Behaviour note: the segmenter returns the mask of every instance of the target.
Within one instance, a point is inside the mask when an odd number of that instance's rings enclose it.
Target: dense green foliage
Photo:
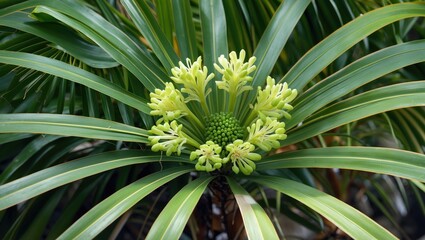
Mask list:
[[[0,234],[5,239],[89,239],[93,238],[148,239],[212,239],[220,235],[233,239],[290,239],[294,237],[288,222],[293,222],[309,232],[300,238],[317,238],[351,237],[357,239],[414,239],[425,234],[420,227],[425,218],[425,2],[302,0],[268,1],[176,0],[154,1],[132,0],[27,0],[6,0],[0,3]],[[152,96],[168,86],[182,89],[176,67],[188,58],[194,63],[200,55],[207,70],[217,78],[205,84],[212,90],[202,98],[188,90],[182,92],[186,98],[195,98],[186,103],[196,116],[178,116],[178,121],[194,134],[193,146],[175,148],[169,151],[155,139],[155,125],[168,123],[168,119],[156,115]],[[256,108],[257,94],[270,85],[272,77],[279,84],[287,83],[296,96],[282,112],[279,129],[269,145],[258,140],[231,156],[249,133],[258,121],[258,130],[267,121]],[[246,50],[246,58],[255,57],[255,67],[240,74],[246,81],[242,92],[236,87],[222,91],[224,84],[214,82],[234,75],[221,69],[219,57]],[[232,169],[219,170],[221,165],[200,168],[198,157],[207,152],[224,163],[235,161]],[[238,157],[256,161],[254,165],[236,167]],[[167,127],[174,135],[178,128],[171,121]],[[217,148],[211,143],[199,146],[207,141],[219,142]]]

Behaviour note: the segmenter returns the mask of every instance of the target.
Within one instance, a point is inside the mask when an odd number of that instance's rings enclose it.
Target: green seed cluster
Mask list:
[[[216,113],[209,116],[206,121],[206,141],[212,141],[220,146],[225,149],[226,145],[234,142],[235,140],[243,138],[243,130],[238,120],[229,113],[219,112],[221,113]]]

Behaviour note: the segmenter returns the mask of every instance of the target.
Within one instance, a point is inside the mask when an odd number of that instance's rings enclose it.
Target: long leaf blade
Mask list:
[[[362,213],[345,203],[331,196],[316,189],[295,181],[278,177],[264,176],[250,178],[254,181],[263,185],[277,190],[303,203],[323,216],[332,222],[342,230],[355,239],[397,239],[395,236]]]
[[[168,157],[136,150],[124,150],[122,151],[106,152],[72,161],[45,169],[8,183],[0,186],[0,210],[4,209],[17,204],[55,188],[83,178],[116,168],[136,164],[140,164],[144,163],[166,161],[187,162],[187,159],[179,157]]]
[[[174,19],[176,35],[178,42],[179,49],[181,53],[181,59],[185,60],[185,59],[189,58],[194,60],[199,56],[198,53],[197,44],[196,40],[195,27],[193,23],[192,11],[191,10],[190,1],[188,0],[180,1],[182,0],[173,0],[172,3],[173,5]]]
[[[213,64],[215,63],[220,55],[225,55],[226,57],[228,53],[227,36],[227,30],[225,14],[223,5],[221,0],[200,0],[200,9],[203,41],[204,57],[205,66],[207,66],[210,71],[214,71],[216,76],[219,76],[219,74],[215,69]]]
[[[145,113],[150,113],[150,109],[147,105],[146,100],[145,100],[126,90],[96,75],[79,68],[54,59],[33,54],[1,50],[0,51],[0,63],[20,66],[26,68],[32,69],[60,77],[83,85],[93,89],[118,100],[136,109]]]
[[[61,235],[57,239],[92,239],[104,229],[138,202],[150,193],[175,178],[189,172],[193,167],[186,166],[184,167],[172,168],[149,175],[121,189],[97,205],[79,219]]]
[[[119,65],[115,60],[99,47],[88,43],[79,37],[73,32],[59,24],[53,23],[41,23],[29,17],[27,12],[15,12],[12,14],[0,17],[0,25],[9,27],[32,34],[56,44],[67,52],[88,65],[97,68],[108,68],[115,67]]]
[[[164,82],[168,77],[161,67],[157,64],[149,57],[143,53],[140,43],[136,42],[123,32],[112,24],[107,21],[101,16],[78,1],[68,0],[59,1],[41,0],[29,0],[0,10],[0,17],[8,15],[15,12],[28,10],[37,7],[37,11],[33,12],[35,16],[40,13],[47,14],[74,28],[91,39],[113,58],[118,62],[124,66],[131,72],[145,85],[148,90],[153,91],[155,88],[163,86]]]
[[[417,3],[406,3],[390,5],[365,14],[357,18],[336,31],[314,47],[300,59],[280,81],[289,83],[290,87],[301,91],[304,86],[334,60],[343,53],[362,39],[379,29],[391,23],[405,18],[414,17],[425,16],[425,3],[415,2]]]
[[[139,128],[107,120],[80,116],[53,114],[43,114],[20,113],[16,114],[0,114],[0,133],[24,133],[47,134],[65,136],[72,136],[96,139],[100,139],[135,142],[147,143],[148,134],[146,130]]]
[[[283,168],[336,168],[357,170],[391,175],[419,181],[425,182],[425,155],[397,149],[372,147],[330,147],[328,148],[323,148],[307,149],[274,155],[263,160],[257,164],[257,170],[263,170]]]
[[[311,1],[312,0],[287,0],[282,2],[268,25],[259,42],[257,47],[254,52],[254,55],[257,59],[255,64],[257,68],[253,76],[253,86],[262,86],[266,81],[266,79],[272,70],[282,50],[298,21]]]
[[[247,233],[249,239],[262,239],[266,240],[273,239],[279,239],[275,229],[272,222],[263,209],[242,186],[239,185],[236,181],[229,177],[227,177],[227,180],[236,200],[244,222],[245,229]]]
[[[228,52],[227,31],[227,26],[224,8],[223,5],[222,0],[200,0],[200,12],[202,32],[204,65],[219,79],[221,75],[214,67],[214,63],[217,62],[218,57],[221,55],[227,56]],[[215,87],[212,80],[207,87],[213,89],[208,100],[213,113],[223,109],[223,105],[221,102],[225,95]]]
[[[2,184],[15,172],[30,159],[30,158],[44,147],[54,141],[60,138],[61,137],[55,136],[40,136],[29,143],[23,148],[19,154],[15,156],[12,162],[4,169],[3,169],[1,174],[0,175],[0,184]]]
[[[353,97],[337,103],[314,114],[309,120],[299,127],[288,132],[288,138],[283,143],[289,145],[300,141],[353,121],[377,114],[395,109],[425,105],[425,81],[416,81],[416,82],[397,84],[386,87],[379,88]]]
[[[71,27],[76,29],[91,39],[96,43],[118,62],[124,66],[140,80],[149,91],[154,91],[155,88],[162,87],[169,77],[160,66],[154,62],[151,58],[146,55],[140,45],[119,29],[99,15],[90,9],[82,5],[77,1],[66,0],[58,2],[45,2],[42,6],[38,6],[33,12],[33,14],[47,14],[66,24]]]
[[[152,14],[150,9],[146,2],[138,0],[134,1],[125,0],[121,2],[125,8],[138,29],[143,35],[147,40],[151,46],[153,51],[159,59],[170,75],[171,73],[171,67],[177,66],[179,59],[170,43],[165,36],[156,20]]]
[[[287,128],[291,128],[319,109],[331,102],[349,93],[355,89],[369,82],[393,71],[409,65],[425,61],[425,40],[419,40],[393,46],[371,54],[349,65],[338,72],[318,83],[303,94],[299,96],[294,104],[294,109],[291,113],[292,117],[287,124]]]
[[[181,189],[170,201],[157,218],[146,237],[147,240],[168,239],[179,239],[188,220],[192,212],[209,183],[215,178],[211,176],[206,176],[197,179],[191,182]]]

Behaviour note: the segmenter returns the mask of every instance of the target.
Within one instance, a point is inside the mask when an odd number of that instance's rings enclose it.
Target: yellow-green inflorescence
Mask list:
[[[254,103],[246,103],[247,96],[244,92],[254,90],[250,84],[252,80],[251,74],[255,69],[255,57],[252,57],[245,63],[245,53],[243,49],[238,56],[235,52],[231,52],[228,59],[223,55],[218,58],[218,64],[214,64],[215,70],[222,76],[220,80],[212,81],[216,76],[212,73],[208,73],[207,67],[202,65],[201,56],[194,63],[187,59],[185,64],[179,61],[179,66],[172,69],[172,79],[174,83],[168,82],[163,90],[157,89],[149,95],[151,99],[148,105],[152,109],[151,114],[159,117],[156,126],[152,127],[149,138],[153,151],[163,151],[169,156],[174,153],[180,155],[183,150],[190,152],[190,160],[197,161],[195,166],[197,170],[211,172],[216,171],[227,172],[231,170],[235,173],[251,174],[255,169],[255,162],[261,160],[262,157],[259,152],[263,153],[280,147],[280,141],[286,139],[285,124],[282,119],[291,117],[288,112],[293,109],[290,103],[297,95],[297,91],[289,88],[286,83],[276,83],[273,78],[268,77],[264,88],[258,87],[257,96]],[[222,98],[219,103],[215,102],[218,97],[211,97],[212,93],[221,94]],[[212,91],[210,87],[216,87],[218,91]],[[214,113],[213,109],[220,109]],[[212,104],[217,105],[212,109]]]

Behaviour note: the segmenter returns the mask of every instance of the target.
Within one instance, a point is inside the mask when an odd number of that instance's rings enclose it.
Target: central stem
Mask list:
[[[229,106],[229,112],[233,112],[234,110],[235,105],[236,101],[236,93],[230,93]]]

